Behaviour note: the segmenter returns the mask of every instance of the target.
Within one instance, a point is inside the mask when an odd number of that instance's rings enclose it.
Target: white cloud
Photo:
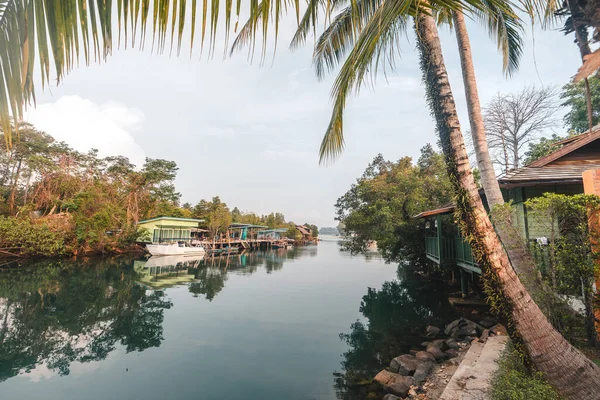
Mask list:
[[[38,129],[44,131],[52,136],[58,141],[64,141],[77,151],[86,152],[93,148],[98,149],[100,157],[116,155],[123,155],[129,157],[134,164],[140,166],[144,163],[145,154],[143,150],[135,140],[133,133],[141,128],[145,117],[141,111],[118,103],[108,102],[100,105],[79,96],[62,96],[56,102],[40,104],[35,108],[30,109],[25,118]]]

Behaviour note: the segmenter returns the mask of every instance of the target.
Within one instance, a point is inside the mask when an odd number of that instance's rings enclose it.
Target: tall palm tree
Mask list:
[[[478,167],[481,174],[481,183],[485,193],[487,202],[490,208],[503,204],[504,202],[489,153],[485,128],[478,92],[474,66],[470,42],[464,15],[461,10],[451,11],[453,26],[456,34],[463,78],[472,139]],[[527,288],[536,295],[544,296],[545,314],[551,318],[555,315],[567,315],[574,312],[554,292],[550,287],[543,282],[537,270],[536,263],[525,243],[512,222],[510,213],[500,212],[495,215],[495,228],[508,255],[512,265],[519,274]],[[509,76],[517,68],[522,52],[522,45],[520,37],[521,28],[519,22],[501,9],[494,8],[497,18],[485,18],[486,24],[493,35],[497,37],[498,47],[503,55],[503,64],[504,70]],[[437,19],[443,22],[447,16]],[[562,321],[556,321],[558,325]]]
[[[600,369],[569,344],[549,323],[523,286],[512,268],[484,209],[473,179],[443,58],[436,25],[431,13],[440,9],[487,12],[493,13],[486,2],[479,0],[351,0],[350,5],[339,12],[317,43],[315,51],[315,65],[320,76],[340,62],[342,66],[333,88],[334,105],[333,114],[321,147],[322,161],[337,155],[343,150],[343,115],[346,99],[354,89],[359,88],[369,70],[376,70],[379,62],[393,57],[411,16],[415,18],[417,35],[428,100],[436,121],[449,172],[457,194],[458,216],[491,285],[505,298],[497,303],[509,316],[509,326],[525,346],[533,362],[567,398],[595,399],[600,397]],[[68,0],[52,3],[40,0],[0,0],[0,119],[6,136],[10,138],[10,114],[20,119],[25,104],[34,99],[33,72],[37,56],[43,79],[49,81],[51,58],[58,82],[75,65],[81,52],[88,63],[91,58],[105,59],[112,50],[112,2],[104,0]],[[185,0],[117,0],[118,32],[143,46],[147,27],[151,27],[154,47],[160,52],[166,47],[179,51],[187,10]],[[307,34],[306,28],[315,27],[317,22],[315,10],[323,6],[330,12],[336,11],[349,2],[338,0],[308,0],[308,11],[301,20],[299,0],[251,0],[245,10],[253,16],[260,12],[261,19],[251,18],[247,38],[255,38],[258,31],[265,39],[272,21],[277,31],[280,18],[288,7],[296,10],[300,29],[294,43],[300,43]],[[196,10],[201,9],[201,38],[203,44],[208,26],[208,51],[213,52],[220,19],[225,18],[225,33],[230,32],[232,18],[239,14],[241,2],[224,1],[224,11],[219,8],[223,1],[212,0],[209,7],[206,0],[201,8],[192,0],[191,37],[193,41],[196,24]],[[496,7],[506,7],[502,0],[493,0]],[[170,44],[166,45],[170,33]]]

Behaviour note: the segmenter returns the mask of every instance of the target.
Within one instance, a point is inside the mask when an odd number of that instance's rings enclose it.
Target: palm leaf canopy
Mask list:
[[[295,18],[299,28],[291,46],[297,46],[303,43],[311,32],[316,32],[320,23],[331,20],[316,45],[315,64],[320,75],[342,61],[349,51],[334,88],[334,115],[340,115],[344,108],[346,95],[354,85],[359,86],[367,72],[381,61],[390,61],[409,17],[421,12],[436,10],[464,10],[470,13],[493,14],[499,10],[511,14],[509,4],[503,0],[301,0],[48,0],[0,0],[0,124],[9,148],[12,140],[11,118],[22,120],[25,107],[35,102],[34,75],[38,69],[41,86],[60,83],[68,73],[82,61],[86,63],[104,61],[111,53],[114,45],[144,48],[149,42],[154,52],[174,51],[179,54],[183,40],[200,41],[202,49],[206,45],[209,54],[214,54],[216,35],[224,33],[226,41],[231,33],[236,33],[240,15],[251,16],[239,32],[234,47],[254,43],[257,37],[262,37],[263,55],[268,35],[276,37],[281,19],[289,14]],[[341,131],[341,119],[333,119],[328,131]],[[342,145],[341,136],[332,135],[332,144]],[[326,146],[321,155],[336,153]]]

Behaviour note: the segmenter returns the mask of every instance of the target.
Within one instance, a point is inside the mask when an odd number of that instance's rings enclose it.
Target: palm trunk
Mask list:
[[[488,205],[490,209],[497,205],[502,205],[504,202],[495,173],[488,148],[483,116],[481,110],[469,37],[463,13],[455,10],[453,17],[460,57],[472,137],[479,169],[481,173],[481,181],[486,197]],[[513,229],[510,214],[503,213],[503,215],[497,215],[496,228],[511,261],[518,273],[526,274],[532,277],[526,281],[534,286],[534,291],[540,289],[544,292],[542,282],[538,278],[535,261],[529,252],[520,235]],[[502,141],[507,171],[509,163],[507,151],[503,132]]]
[[[579,48],[581,57],[583,62],[585,56],[590,54],[591,52],[588,39],[588,29],[585,23],[580,22],[580,17],[583,12],[578,2],[577,1],[567,0],[566,3],[569,9],[576,39],[575,41]],[[586,102],[589,131],[591,133],[593,126],[593,111],[592,106],[591,93],[588,79],[587,76],[584,80],[584,84],[586,95]]]
[[[487,200],[488,205],[492,208],[496,205],[502,205],[504,202],[489,153],[483,117],[480,104],[469,38],[463,13],[460,11],[454,11],[453,16],[454,26],[458,44],[464,85],[472,137],[474,147],[478,166],[481,176],[481,181]]]
[[[479,196],[473,177],[460,128],[457,112],[442,54],[437,28],[433,17],[421,13],[417,19],[417,40],[421,55],[422,68],[429,104],[436,119],[438,131],[446,160],[448,172],[457,194],[457,212],[460,217],[463,232],[472,244],[474,252],[486,277],[487,284],[496,287],[504,297],[497,306],[501,306],[510,318],[508,326],[514,336],[522,341],[534,366],[546,375],[548,381],[554,385],[564,397],[575,399],[600,399],[600,368],[567,342],[551,325],[520,281],[510,264],[507,256],[493,228]]]

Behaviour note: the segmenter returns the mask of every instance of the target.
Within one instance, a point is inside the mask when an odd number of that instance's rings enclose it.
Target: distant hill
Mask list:
[[[322,235],[339,235],[339,232],[337,228],[333,227],[321,227],[319,230],[319,234]]]

